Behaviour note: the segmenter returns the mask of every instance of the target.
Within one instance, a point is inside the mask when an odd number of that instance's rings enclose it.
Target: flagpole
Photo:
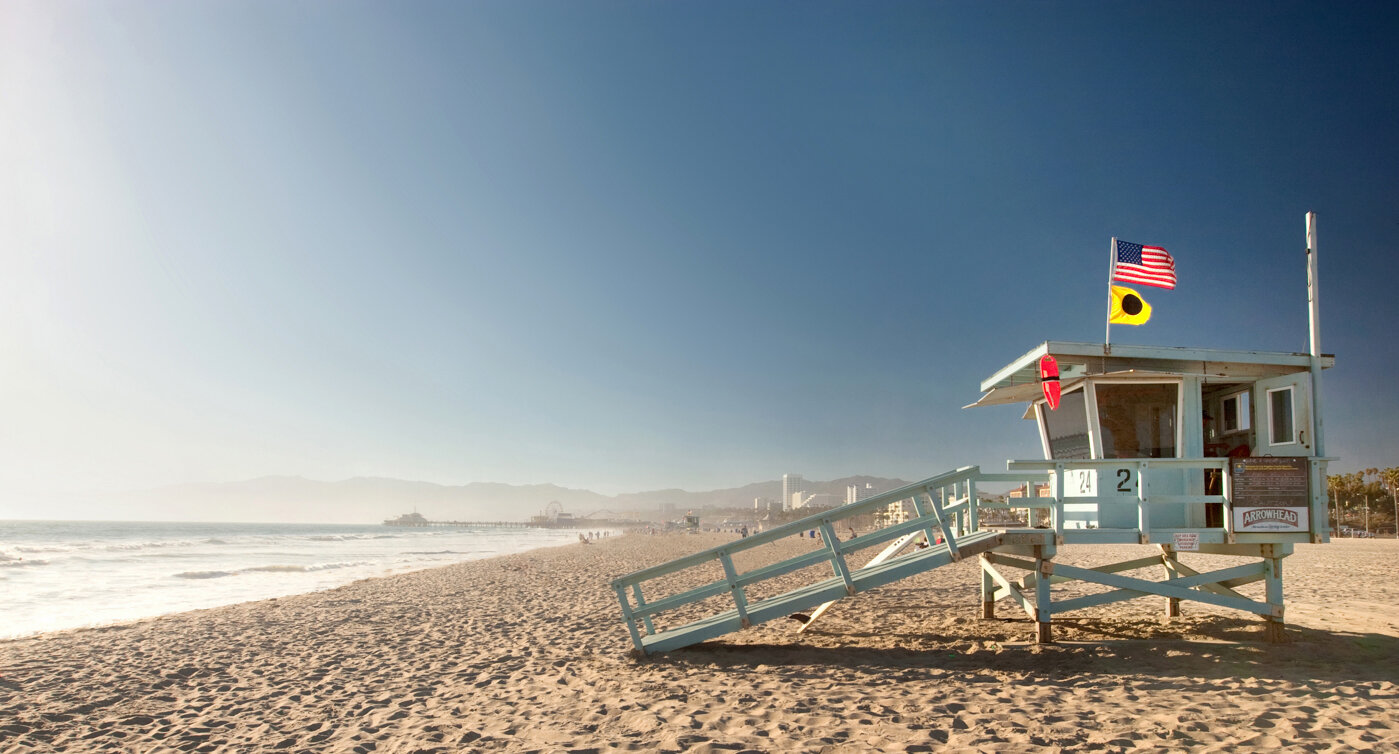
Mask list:
[[[1105,354],[1110,353],[1110,342],[1112,303],[1111,287],[1116,258],[1116,240],[1114,236],[1110,242],[1110,259],[1108,283],[1110,287],[1109,290],[1107,315],[1105,329],[1105,346],[1104,350]]]
[[[1313,446],[1317,457],[1325,456],[1322,414],[1321,385],[1321,361],[1322,357],[1319,312],[1319,291],[1317,237],[1317,220],[1315,212],[1307,212],[1305,217],[1308,272],[1309,330],[1310,366],[1312,402]]]

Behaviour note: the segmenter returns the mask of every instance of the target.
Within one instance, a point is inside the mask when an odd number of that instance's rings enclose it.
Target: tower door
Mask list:
[[[1309,373],[1301,373],[1260,380],[1254,384],[1253,405],[1256,440],[1252,456],[1313,456],[1313,433],[1310,413],[1311,403]]]

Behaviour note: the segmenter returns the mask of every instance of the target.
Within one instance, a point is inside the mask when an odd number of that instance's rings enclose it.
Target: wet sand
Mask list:
[[[958,563],[839,603],[806,633],[796,634],[796,621],[777,621],[682,651],[636,660],[609,579],[725,540],[731,535],[617,537],[372,580],[311,594],[167,616],[126,625],[52,633],[0,643],[0,752],[76,751],[256,751],[441,752],[472,751],[709,751],[1174,750],[1395,750],[1399,740],[1399,542],[1354,540],[1302,547],[1284,562],[1289,644],[1263,645],[1260,618],[1186,602],[1181,619],[1163,620],[1164,599],[1148,598],[1056,617],[1054,645],[1034,645],[1032,623],[1006,600],[998,604],[998,620],[980,621],[977,563]],[[1151,547],[1069,547],[1060,560],[1097,565],[1151,554]],[[1199,570],[1242,561],[1186,554],[1182,560]]]

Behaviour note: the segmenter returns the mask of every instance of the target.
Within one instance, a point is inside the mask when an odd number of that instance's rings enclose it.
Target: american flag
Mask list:
[[[1177,281],[1174,261],[1171,255],[1163,248],[1138,244],[1117,240],[1112,280],[1171,289],[1175,287]]]

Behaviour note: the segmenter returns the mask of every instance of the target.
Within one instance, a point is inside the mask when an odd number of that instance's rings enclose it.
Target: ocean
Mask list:
[[[522,528],[419,528],[355,525],[175,523],[39,521],[0,521],[0,638],[13,638],[41,632],[123,622],[152,616],[326,589],[358,580],[577,541],[577,531]]]

